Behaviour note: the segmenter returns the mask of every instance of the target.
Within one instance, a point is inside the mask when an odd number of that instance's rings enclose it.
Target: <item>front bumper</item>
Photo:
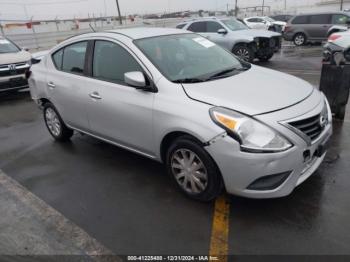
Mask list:
[[[18,90],[25,89],[29,87],[27,79],[26,80],[25,75],[14,75],[16,76],[6,77],[1,77],[0,80],[0,93],[5,92],[15,91]]]
[[[269,154],[248,153],[240,151],[240,145],[232,138],[228,136],[217,140],[205,148],[216,162],[221,172],[227,192],[231,194],[252,198],[276,198],[289,195],[294,189],[308,178],[315,172],[322,162],[326,154],[325,146],[332,135],[332,122],[330,121],[321,134],[318,139],[311,144],[309,144],[299,136],[286,128],[280,125],[280,131],[286,131],[282,133],[289,135],[288,136],[294,145],[291,149],[284,152]],[[284,174],[288,172],[288,177],[280,184],[275,188],[267,190],[254,190],[248,189],[254,182],[260,179],[278,174]],[[310,157],[306,159],[304,154],[306,151],[310,152]],[[330,120],[332,115],[329,115]]]

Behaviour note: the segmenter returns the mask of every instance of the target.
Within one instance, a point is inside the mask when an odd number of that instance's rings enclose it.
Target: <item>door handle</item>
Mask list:
[[[91,97],[91,98],[99,100],[103,98],[99,95],[99,93],[98,92],[94,92],[88,95]]]
[[[48,81],[47,86],[51,88],[55,88],[56,87],[54,83],[53,82],[49,82]]]

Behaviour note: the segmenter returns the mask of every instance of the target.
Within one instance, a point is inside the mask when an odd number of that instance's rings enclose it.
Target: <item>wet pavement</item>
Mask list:
[[[89,137],[76,134],[68,144],[54,143],[45,128],[40,111],[25,92],[0,98],[0,168],[7,174],[115,253],[121,255],[172,254],[208,254],[210,242],[214,203],[203,204],[187,199],[175,188],[162,165],[142,157]],[[346,122],[334,122],[334,133],[329,153],[326,160],[314,175],[294,191],[292,195],[286,198],[270,200],[252,200],[230,196],[229,239],[229,254],[315,254],[350,254],[350,176],[350,111],[348,107]],[[298,56],[288,57],[277,55],[272,61],[261,65],[296,75],[317,86],[320,78],[321,58],[316,56]]]

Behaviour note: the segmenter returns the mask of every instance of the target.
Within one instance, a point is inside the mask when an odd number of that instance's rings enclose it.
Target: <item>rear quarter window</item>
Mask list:
[[[178,29],[182,29],[187,25],[185,24],[180,24],[175,27]]]

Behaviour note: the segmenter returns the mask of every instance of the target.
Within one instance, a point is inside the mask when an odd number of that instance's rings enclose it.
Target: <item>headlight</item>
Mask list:
[[[262,153],[266,153],[279,152],[284,151],[292,147],[292,144],[280,135],[275,131],[267,126],[251,118],[231,110],[219,107],[210,109],[210,114],[213,121],[228,132],[228,134],[239,142],[241,146],[242,151]]]

